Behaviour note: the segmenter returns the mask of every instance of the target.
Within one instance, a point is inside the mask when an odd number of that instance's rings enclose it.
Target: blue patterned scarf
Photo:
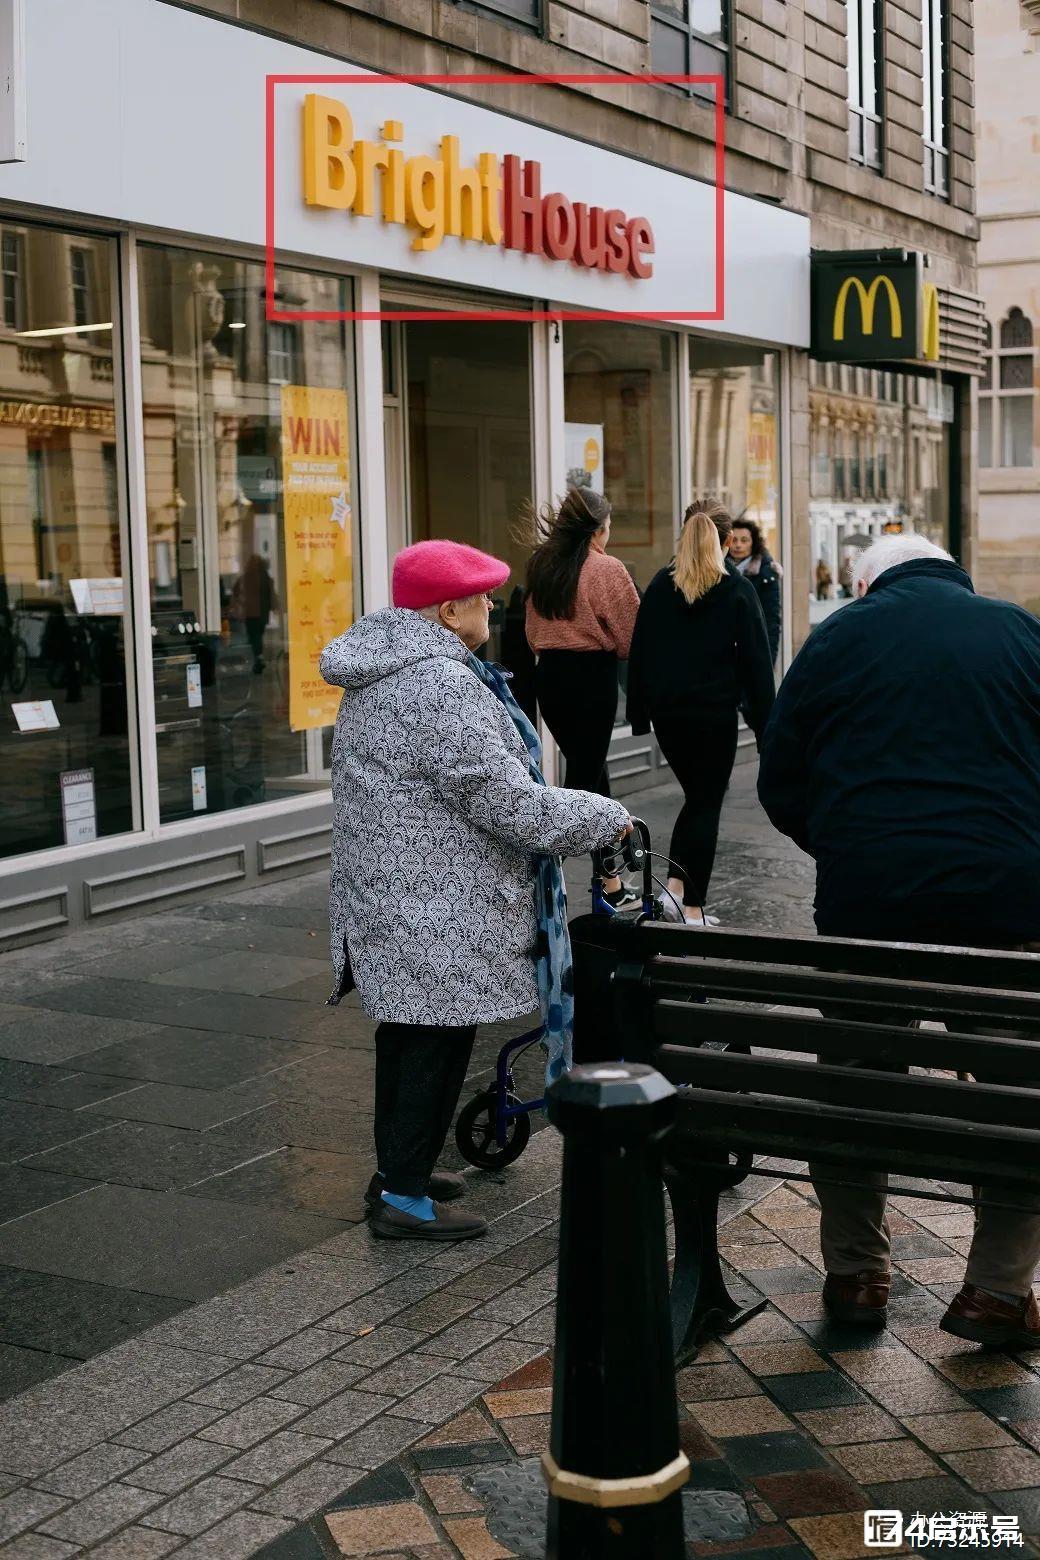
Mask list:
[[[536,906],[539,929],[536,964],[544,1032],[543,1044],[547,1052],[546,1087],[571,1067],[574,1017],[572,954],[568,928],[566,891],[560,857],[541,855],[534,857],[537,867]],[[502,668],[469,655],[470,666],[504,706],[527,747],[530,775],[537,784],[546,784],[541,772],[541,746],[536,730],[509,689],[510,674]]]

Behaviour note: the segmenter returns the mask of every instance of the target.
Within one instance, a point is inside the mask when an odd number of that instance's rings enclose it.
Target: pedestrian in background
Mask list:
[[[320,665],[324,680],[343,689],[331,757],[334,810],[330,918],[337,1001],[353,982],[376,1030],[375,1137],[378,1169],[367,1192],[372,1232],[381,1237],[447,1240],[483,1234],[483,1220],[445,1205],[464,1191],[464,1179],[433,1170],[457,1108],[478,1024],[518,1018],[541,1006],[552,1059],[561,1055],[572,993],[560,855],[584,854],[612,843],[631,827],[623,805],[598,795],[545,786],[537,769],[537,736],[508,691],[507,676],[475,655],[488,639],[489,593],[505,584],[509,566],[469,546],[430,540],[405,549],[393,563],[393,607],[368,614],[324,649]]]
[[[685,795],[671,838],[669,892],[682,903],[685,920],[696,925],[718,925],[718,919],[705,913],[705,905],[715,858],[721,809],[736,755],[738,711],[742,706],[756,737],[763,731],[774,700],[774,679],[766,627],[753,586],[737,572],[726,571],[716,515],[696,509],[685,520],[673,562],[651,580],[640,605],[629,661],[628,714],[634,735],[652,730]]]
[[[565,760],[565,786],[610,795],[607,756],[616,717],[618,698],[618,661],[627,659],[640,598],[626,567],[606,552],[610,536],[611,506],[607,498],[588,487],[571,489],[556,511],[549,505],[534,515],[536,542],[527,570],[526,636],[537,657],[536,688],[540,711]],[[616,878],[605,883],[606,898],[618,909],[638,902]]]
[[[781,587],[782,569],[765,546],[761,531],[756,522],[739,516],[733,523],[728,546],[729,558],[754,588],[763,612],[774,667],[779,653],[782,608]]]
[[[849,589],[859,598],[819,626],[796,657],[781,687],[762,745],[758,794],[771,821],[816,860],[815,925],[824,936],[1009,949],[1040,942],[1040,621],[1019,606],[978,597],[966,572],[941,548],[923,537],[908,535],[879,540],[857,558]],[[963,1286],[939,1326],[977,1343],[1016,1348],[1040,1348],[1040,1314],[1031,1289],[1040,1253],[1040,1215],[1002,1208],[1000,1194],[983,1188]],[[827,1272],[823,1298],[827,1311],[838,1320],[877,1326],[884,1323],[890,1287],[890,1239],[885,1217],[887,1177],[871,1173],[860,1187],[833,1185],[833,1172],[822,1167],[815,1188],[821,1208],[821,1244]]]

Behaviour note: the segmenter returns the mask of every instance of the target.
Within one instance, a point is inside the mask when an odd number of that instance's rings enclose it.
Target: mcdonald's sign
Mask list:
[[[817,359],[853,362],[885,362],[928,359],[935,362],[939,355],[939,305],[937,288],[922,279],[922,256],[911,251],[890,251],[817,253],[812,260],[812,353]]]

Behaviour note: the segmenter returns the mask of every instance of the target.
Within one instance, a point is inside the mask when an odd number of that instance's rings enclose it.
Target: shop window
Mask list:
[[[325,733],[333,721],[338,697],[320,681],[316,660],[322,646],[347,627],[358,609],[352,479],[349,339],[342,321],[266,322],[263,265],[215,254],[141,244],[139,256],[145,467],[160,814],[163,823],[299,794],[324,783]],[[277,300],[283,308],[349,310],[347,283],[301,271],[280,271]]]
[[[880,170],[882,165],[882,138],[883,88],[882,65],[883,15],[882,0],[847,0],[848,73],[850,156],[852,161],[874,170]]]
[[[923,86],[924,187],[926,191],[942,198],[949,196],[949,0],[923,0],[922,68]]]
[[[950,542],[951,470],[954,400],[949,382],[886,371],[867,387],[873,392],[869,407],[851,389],[859,383],[852,368],[842,364],[838,377],[844,391],[810,392],[810,469],[814,473],[809,508],[812,584],[810,595],[810,623],[814,626],[851,597],[853,572],[858,554],[881,536],[916,531],[949,548]],[[824,483],[828,452],[832,452],[830,485]]]
[[[729,103],[729,0],[652,0],[651,25],[651,71],[664,74],[701,75],[721,76],[723,80],[725,103]],[[714,105],[716,94],[712,83],[700,83],[677,89]]]
[[[411,536],[395,535],[397,515],[391,517],[393,545],[442,537],[464,542],[503,558],[511,566],[510,578],[494,599],[487,656],[505,665],[513,675],[513,692],[529,714],[534,714],[533,659],[525,638],[523,586],[528,556],[523,518],[533,487],[529,326],[519,322],[488,320],[477,330],[435,321],[384,323],[384,427],[386,432],[388,508],[408,511]],[[400,425],[401,400],[386,388],[403,381],[407,438]],[[398,479],[398,467],[407,467],[406,498]]]
[[[115,378],[112,367],[114,245],[107,240],[30,224],[0,237],[3,319],[0,328],[0,683],[5,718],[0,733],[0,856],[10,856],[127,832],[134,826],[126,667],[130,606],[124,588],[117,472]],[[75,318],[67,285],[74,253],[87,255],[94,287]]]
[[[743,516],[756,522],[766,547],[774,557],[779,557],[780,531],[780,506],[778,356],[756,348],[735,346],[692,337],[689,342],[691,425],[691,487],[694,498],[721,501],[734,517]]]
[[[979,461],[981,467],[1032,467],[1034,463],[1035,361],[1033,325],[1020,308],[1014,306],[1001,324],[996,350],[991,326],[987,323],[986,350],[983,379],[979,397]]]

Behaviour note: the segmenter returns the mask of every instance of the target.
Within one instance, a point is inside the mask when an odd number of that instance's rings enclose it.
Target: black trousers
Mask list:
[[[675,822],[669,852],[672,862],[668,875],[683,878],[683,904],[704,907],[716,854],[721,809],[735,759],[737,743],[737,711],[729,719],[707,723],[681,719],[654,719],[654,728],[659,744],[683,791],[684,803]]]
[[[536,671],[536,690],[539,709],[566,762],[565,786],[610,796],[606,761],[615,721],[618,698],[618,659],[613,652],[546,650],[539,654]]]
[[[400,1196],[426,1196],[429,1180],[450,1128],[466,1076],[475,1036],[475,1027],[426,1026],[384,1022],[377,1027],[374,1132],[378,1168],[385,1178],[385,1189]]]

